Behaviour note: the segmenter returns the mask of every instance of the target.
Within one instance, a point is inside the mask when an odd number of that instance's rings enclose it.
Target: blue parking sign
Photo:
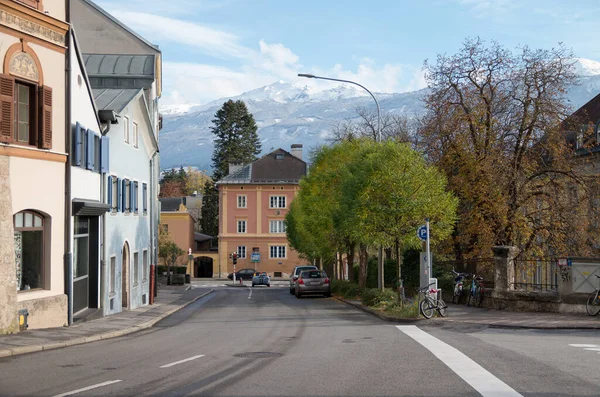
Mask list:
[[[427,226],[425,225],[421,225],[417,230],[417,235],[420,240],[425,241],[427,240]]]

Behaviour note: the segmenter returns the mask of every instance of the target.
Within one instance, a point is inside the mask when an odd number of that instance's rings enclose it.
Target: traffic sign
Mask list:
[[[427,240],[427,226],[425,225],[421,225],[417,230],[417,235],[420,240],[425,241]]]

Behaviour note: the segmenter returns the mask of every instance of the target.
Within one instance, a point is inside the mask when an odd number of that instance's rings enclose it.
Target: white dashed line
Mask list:
[[[191,361],[204,356],[205,355],[198,355],[196,356],[195,356],[182,360],[168,364],[163,365],[158,368],[166,368],[170,367],[186,362]]]
[[[109,381],[90,386],[65,393],[53,396],[56,397],[63,397],[76,394],[82,392],[113,384],[120,382],[122,382],[122,380],[112,380],[114,381]]]
[[[397,326],[397,328],[426,348],[460,377],[484,397],[521,397],[523,396],[457,349],[423,331],[416,326],[412,325],[410,326]]]

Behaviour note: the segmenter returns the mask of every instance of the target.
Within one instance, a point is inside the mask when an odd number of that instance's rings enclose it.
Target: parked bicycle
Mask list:
[[[437,310],[441,317],[445,317],[447,314],[447,306],[441,297],[437,298],[438,290],[434,288],[429,288],[436,283],[432,283],[425,287],[418,289],[419,295],[423,294],[424,298],[419,303],[419,308],[421,313],[426,319],[430,319],[433,315],[435,310]]]
[[[467,303],[467,306],[470,306],[472,301],[474,306],[481,307],[484,299],[485,294],[484,281],[483,277],[472,274],[472,281]]]
[[[591,316],[595,316],[599,314],[600,312],[600,286],[591,294],[586,303],[586,310],[587,314]],[[600,278],[600,276],[599,275],[595,275],[596,278]]]
[[[463,280],[471,275],[468,273],[461,273],[457,272],[453,269],[452,268],[452,273],[453,273],[455,277],[454,282],[455,282],[453,295],[452,299],[452,303],[460,303],[461,298],[463,293]]]

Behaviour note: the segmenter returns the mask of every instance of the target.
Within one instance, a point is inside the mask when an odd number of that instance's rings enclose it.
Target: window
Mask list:
[[[123,212],[128,213],[132,212],[131,211],[131,181],[128,179],[124,179],[122,182],[123,196],[122,194],[123,199],[123,203],[122,208],[123,208]]]
[[[286,231],[285,222],[282,220],[273,220],[275,221],[270,221],[270,233],[285,233]]]
[[[148,202],[147,185],[148,184],[144,183],[142,185],[143,195],[143,199],[142,197],[143,203],[143,215],[147,215],[148,211]]]
[[[129,122],[129,118],[126,116],[124,116],[123,119],[123,128],[124,138],[124,142],[128,144],[130,143],[130,139]]]
[[[133,280],[135,286],[139,283],[139,254],[138,252],[134,252],[133,259]]]
[[[15,142],[35,145],[35,129],[31,128],[33,127],[32,117],[34,113],[35,107],[32,94],[33,90],[32,86],[19,83],[16,83],[15,114]]]
[[[40,0],[16,0],[19,2],[28,6],[32,7],[36,9],[39,9]]]
[[[84,278],[88,276],[89,270],[89,217],[83,217],[75,216],[74,221],[74,235],[73,258],[73,279]]]
[[[133,141],[133,146],[136,148],[138,148],[139,143],[138,141],[139,137],[138,132],[138,124],[135,122],[133,122],[133,131],[132,129],[133,135],[132,137]]]
[[[276,160],[283,160],[284,158],[284,154],[282,153],[277,153],[276,156]]]
[[[245,220],[238,220],[237,223],[237,232],[240,233],[246,233],[247,231],[247,221]]]
[[[143,250],[142,261],[142,274],[143,280],[145,283],[148,279],[148,250]]]
[[[40,86],[17,80],[12,75],[0,74],[0,130],[0,142],[36,146],[43,149],[52,149],[52,88],[44,86]]]
[[[286,256],[286,246],[270,246],[270,258],[285,258]]]
[[[247,208],[247,196],[245,195],[238,195],[237,198],[237,208]]]
[[[45,235],[44,230],[45,224],[45,220],[41,215],[31,211],[23,211],[14,215],[13,219],[14,225],[14,241],[15,257],[17,269],[17,287],[19,291],[43,288],[45,287]]]
[[[116,258],[117,257],[113,256],[110,259],[110,294],[111,296],[115,295],[116,277]]]
[[[246,257],[246,247],[244,246],[238,246],[237,249],[238,258],[245,259]]]
[[[109,176],[108,179],[108,189],[109,203],[111,207],[111,212],[116,213],[118,209],[118,178],[115,176]]]
[[[286,196],[271,196],[270,199],[270,208],[286,208]]]

